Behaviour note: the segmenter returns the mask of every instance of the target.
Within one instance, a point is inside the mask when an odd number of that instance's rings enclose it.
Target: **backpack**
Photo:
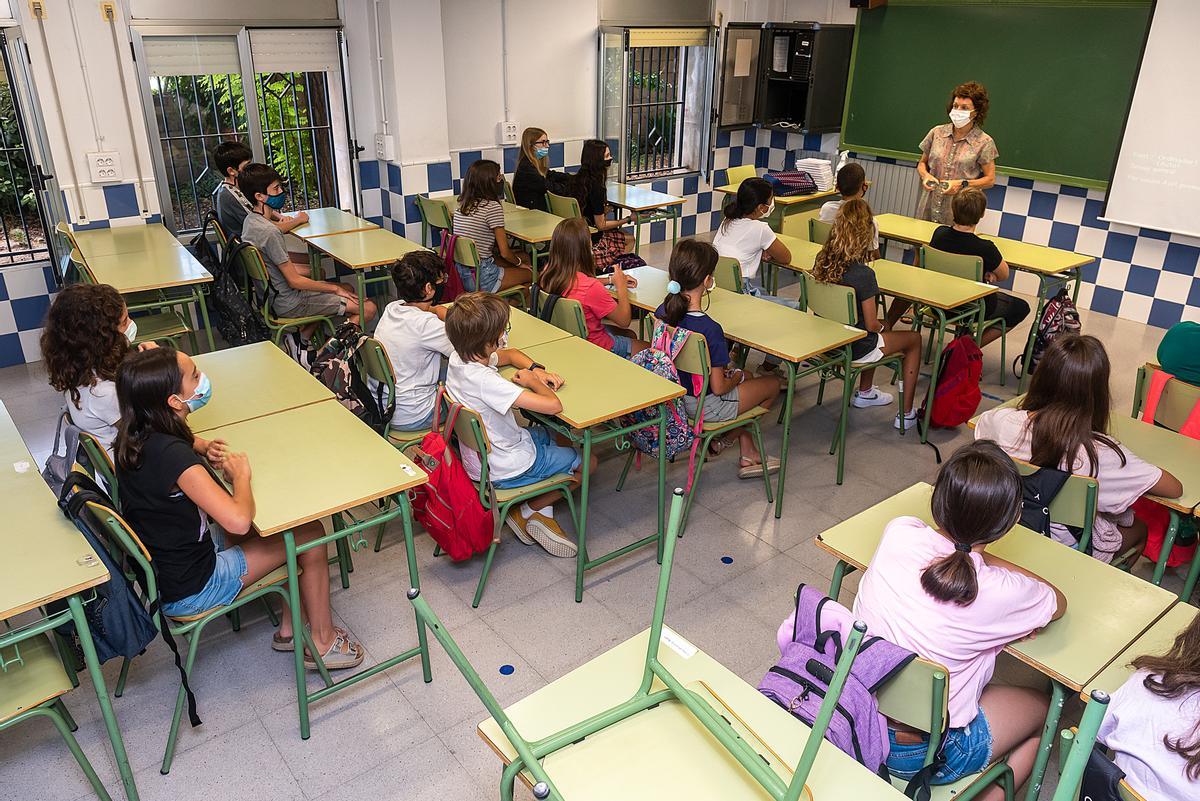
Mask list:
[[[494,528],[493,511],[483,508],[475,483],[471,480],[449,442],[461,405],[451,403],[444,426],[438,427],[443,398],[439,392],[433,427],[413,453],[418,465],[430,475],[428,482],[410,491],[409,495],[414,517],[453,561],[462,561],[489,549],[493,540]]]
[[[450,302],[466,291],[456,267],[454,259],[455,243],[457,236],[447,231],[442,231],[438,254],[443,258],[445,265],[446,280],[443,290],[441,302],[445,303]]]
[[[926,407],[932,400],[931,426],[937,428],[954,428],[968,421],[975,413],[982,399],[980,384],[982,372],[982,353],[972,336],[964,333],[956,336],[942,351],[939,373],[936,380],[931,383],[917,419],[924,419]]]
[[[210,304],[214,312],[215,325],[224,340],[232,347],[270,340],[270,332],[257,311],[250,305],[242,291],[242,283],[238,275],[240,262],[238,255],[249,244],[232,240],[223,260],[217,268],[213,269],[214,281],[210,291]]]
[[[1064,285],[1053,299],[1047,302],[1037,326],[1035,340],[1028,365],[1023,365],[1023,372],[1030,375],[1034,372],[1046,348],[1052,340],[1063,334],[1080,333],[1081,325],[1078,310]],[[1022,375],[1017,366],[1023,364],[1024,354],[1020,354],[1014,362],[1013,369],[1015,375]]]
[[[619,267],[625,271],[648,265],[646,261],[636,253],[623,253],[616,258],[609,267],[607,271],[612,272],[614,268]]]
[[[385,433],[395,409],[395,398],[390,397],[384,402],[385,386],[380,382],[373,393],[358,368],[358,352],[367,338],[358,324],[347,322],[338,327],[334,336],[321,346],[312,362],[311,373],[333,392],[339,402],[375,431],[381,434]]]
[[[679,385],[680,378],[674,361],[690,337],[690,331],[681,327],[675,327],[673,331],[662,321],[656,320],[651,345],[632,357],[631,362]],[[695,430],[690,426],[681,398],[675,398],[667,403],[666,457],[673,460],[677,454],[690,450],[694,456],[703,415],[701,410]],[[630,432],[630,439],[638,451],[654,458],[658,457],[658,424],[650,421],[658,414],[657,409],[651,408],[637,411],[622,417],[620,424],[623,428],[645,422],[649,424]],[[691,482],[691,470],[689,466],[689,487]]]
[[[1147,498],[1141,497],[1130,507],[1138,518],[1146,524],[1148,532],[1143,554],[1153,561],[1158,561],[1165,539],[1166,531],[1170,523],[1170,512],[1164,507]],[[1174,567],[1191,562],[1196,551],[1198,535],[1194,507],[1191,514],[1181,515],[1174,544],[1167,558],[1167,566]],[[1157,425],[1154,421],[1156,410],[1166,386],[1175,376],[1162,369],[1158,369],[1150,376],[1150,384],[1140,420],[1149,424]],[[1179,433],[1193,439],[1200,439],[1200,402],[1190,412]],[[1172,334],[1169,330],[1163,341]],[[1160,360],[1163,351],[1160,344]]]
[[[782,644],[780,658],[759,683],[759,691],[811,727],[823,701],[842,653],[842,643],[853,622],[850,611],[815,588],[802,584],[798,587],[790,641]],[[866,636],[863,640],[824,738],[881,777],[887,778],[886,760],[889,753],[887,720],[879,711],[874,694],[913,660],[916,654],[877,636]]]
[[[76,463],[86,464],[86,455],[80,450],[79,439],[82,431],[69,420],[68,406],[64,405],[61,411],[56,429],[53,449],[51,455],[46,460],[42,476],[56,496],[61,490]],[[64,445],[62,454],[59,453],[60,443]]]
[[[1071,474],[1058,468],[1040,467],[1032,473],[1021,476],[1022,490],[1022,510],[1020,520],[1020,525],[1048,537],[1052,536],[1049,507],[1065,485]]]
[[[1095,743],[1083,772],[1078,798],[1090,801],[1121,801],[1125,796],[1120,789],[1120,783],[1126,775],[1105,752],[1101,743]]]
[[[1191,321],[1183,321],[1174,325],[1164,334],[1156,352],[1157,358],[1161,367],[1187,383],[1200,385],[1200,323]]]
[[[207,237],[209,225],[213,223],[219,224],[215,211],[209,211],[205,216],[201,229],[189,242],[188,249],[200,264],[212,274],[220,266],[221,260]]]
[[[806,195],[815,193],[818,189],[816,182],[810,172],[797,170],[793,171],[768,172],[762,177],[771,185],[774,195],[781,196]]]

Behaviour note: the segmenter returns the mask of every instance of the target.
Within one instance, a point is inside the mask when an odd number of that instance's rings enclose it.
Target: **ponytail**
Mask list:
[[[978,584],[975,567],[968,547],[966,551],[956,550],[951,554],[927,566],[920,578],[922,588],[931,596],[940,601],[968,607],[977,598]]]
[[[722,209],[724,218],[722,227],[730,221],[747,218],[751,214],[761,205],[769,204],[773,196],[772,186],[764,179],[755,177],[746,179],[740,184],[737,193],[727,201]]]
[[[682,239],[676,245],[670,258],[668,292],[663,304],[663,319],[669,325],[678,326],[689,310],[689,298],[684,294],[700,286],[714,273],[718,257],[717,251],[708,243],[693,239]]]

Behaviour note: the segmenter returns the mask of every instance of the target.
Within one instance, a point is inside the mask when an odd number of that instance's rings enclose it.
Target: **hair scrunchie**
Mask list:
[[[970,544],[956,542],[954,545],[954,549],[959,552],[970,553],[972,549]]]
[[[670,280],[668,283],[666,288],[668,293],[672,295],[680,294],[681,290],[681,286],[678,282],[674,280]]]

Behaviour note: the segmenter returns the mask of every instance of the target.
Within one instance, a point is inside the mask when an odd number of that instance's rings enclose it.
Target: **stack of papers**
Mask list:
[[[820,158],[806,158],[796,160],[795,169],[809,173],[813,178],[817,186],[818,191],[827,191],[833,188],[834,178],[832,166],[829,160]]]

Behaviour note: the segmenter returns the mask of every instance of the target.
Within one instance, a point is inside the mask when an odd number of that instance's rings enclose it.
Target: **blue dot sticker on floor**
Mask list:
[[[723,564],[727,565],[732,564],[734,560],[733,557],[727,555],[721,557],[720,560]]]
[[[514,666],[509,664],[505,664],[499,667],[499,674],[507,676],[513,674],[515,670]]]

